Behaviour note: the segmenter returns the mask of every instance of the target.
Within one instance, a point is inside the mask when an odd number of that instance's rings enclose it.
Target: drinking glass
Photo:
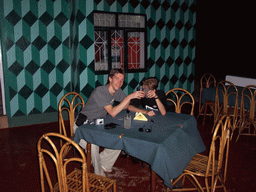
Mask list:
[[[143,87],[142,86],[138,86],[137,89],[137,91],[143,91]]]
[[[129,114],[125,114],[124,117],[124,128],[126,129],[130,129],[131,127],[131,115]]]

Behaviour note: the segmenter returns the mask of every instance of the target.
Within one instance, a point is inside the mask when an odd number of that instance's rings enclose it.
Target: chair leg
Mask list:
[[[113,191],[116,192],[116,181],[113,185]]]
[[[170,191],[168,192],[175,191],[189,191],[194,190],[192,191],[196,190],[200,192],[204,192],[204,191],[201,185],[197,179],[193,174],[188,173],[184,173],[178,177],[172,184],[173,186],[181,179],[183,179],[183,188],[184,186],[184,181],[186,177],[189,181],[190,181],[193,186],[194,184],[194,188],[188,188],[176,189],[170,190],[167,186],[167,192]]]
[[[197,118],[197,119],[201,116],[203,111],[204,111],[205,106],[203,105],[202,105],[200,110],[199,108],[199,112]]]
[[[217,176],[216,177],[213,184],[212,183],[211,190],[213,192],[215,192],[216,188],[223,188],[224,192],[227,192],[225,184],[225,180],[221,179],[221,178],[219,175]],[[218,180],[220,184],[219,186],[218,184]]]
[[[203,192],[204,192],[204,191],[201,185],[194,175],[192,174],[187,174],[193,178],[193,181],[192,179],[188,177],[188,178],[192,184],[196,187],[197,185],[197,190],[200,192],[200,191]]]
[[[243,129],[244,124],[242,122],[239,127],[238,136],[237,134],[236,142],[237,142],[240,136],[240,135],[242,132],[244,128]]]
[[[205,122],[206,112],[208,107],[208,103],[206,101],[205,105],[204,110],[203,123],[203,127]]]
[[[205,178],[205,182],[206,190],[207,192],[211,192],[209,190],[209,187],[208,178]]]

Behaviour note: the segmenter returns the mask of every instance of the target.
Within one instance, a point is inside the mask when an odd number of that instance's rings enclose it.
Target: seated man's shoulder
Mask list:
[[[159,94],[165,95],[165,92],[161,90],[156,90],[156,93]]]
[[[98,91],[103,92],[108,90],[108,87],[105,85],[101,86],[99,86],[95,88],[95,91]]]

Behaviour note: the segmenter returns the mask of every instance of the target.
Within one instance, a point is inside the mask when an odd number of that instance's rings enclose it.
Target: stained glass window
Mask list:
[[[121,68],[128,72],[140,72],[146,70],[146,16],[147,15],[110,13],[94,12],[94,20],[95,54],[95,70],[96,74],[107,73],[113,68]]]

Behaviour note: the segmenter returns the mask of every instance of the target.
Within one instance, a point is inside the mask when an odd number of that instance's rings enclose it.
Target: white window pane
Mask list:
[[[115,14],[101,13],[94,13],[94,26],[105,27],[115,27],[115,18],[116,18]]]
[[[145,26],[145,18],[144,16],[130,15],[122,14],[118,16],[118,23],[119,27],[123,27],[140,28],[144,28]]]

